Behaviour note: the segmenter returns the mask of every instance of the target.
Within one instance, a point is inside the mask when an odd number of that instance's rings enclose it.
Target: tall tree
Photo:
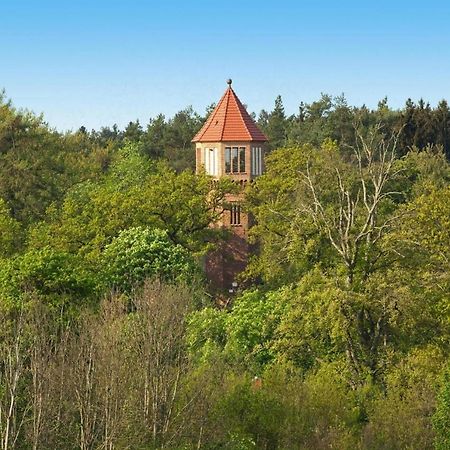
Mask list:
[[[9,209],[3,199],[0,196],[0,258],[8,256],[18,249],[20,241],[19,236],[20,227],[18,222],[11,217]]]
[[[146,131],[142,138],[142,142],[143,150],[144,154],[151,158],[159,158],[164,155],[164,150],[166,143],[167,126],[164,114],[160,114],[155,118],[150,120],[147,126]]]
[[[284,108],[281,96],[278,95],[275,100],[275,105],[273,110],[270,114],[267,121],[267,125],[265,131],[267,132],[267,136],[269,140],[269,144],[271,149],[275,149],[283,146],[286,144],[287,134],[287,130],[288,126]]]
[[[141,125],[138,120],[134,121],[136,122],[130,121],[125,129],[123,134],[123,138],[128,140],[132,142],[139,142],[142,137],[143,133],[143,130]]]

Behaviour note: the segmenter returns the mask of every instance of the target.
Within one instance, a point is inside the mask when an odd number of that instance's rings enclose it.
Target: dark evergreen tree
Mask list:
[[[164,114],[160,114],[155,118],[150,120],[147,126],[147,129],[141,141],[144,154],[151,158],[158,158],[162,157],[164,153],[165,141],[167,130],[167,125]]]
[[[275,100],[275,105],[274,110],[270,113],[267,124],[266,130],[267,136],[269,140],[269,144],[271,149],[275,149],[281,147],[285,145],[287,141],[287,121],[283,104],[282,99],[279,94]]]
[[[130,121],[129,123],[125,129],[123,136],[125,140],[126,139],[132,142],[139,142],[143,135],[143,131],[142,127],[139,122],[139,120],[134,121],[136,122]]]
[[[450,110],[448,104],[446,100],[441,100],[438,105],[434,113],[435,117],[437,133],[437,138],[436,143],[442,146],[444,152],[447,158],[450,159],[450,138],[449,134],[450,116]]]
[[[269,121],[270,113],[264,109],[262,109],[259,114],[258,116],[257,123],[260,128],[265,132],[267,132],[268,123]]]

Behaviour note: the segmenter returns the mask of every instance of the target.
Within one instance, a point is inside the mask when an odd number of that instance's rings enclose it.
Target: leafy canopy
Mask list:
[[[199,275],[199,269],[189,252],[179,244],[175,244],[170,240],[166,231],[139,227],[134,227],[123,231],[107,246],[103,254],[102,264],[106,273],[107,284],[120,290],[129,291],[141,284],[148,278],[156,277],[166,282],[192,282],[195,277]]]

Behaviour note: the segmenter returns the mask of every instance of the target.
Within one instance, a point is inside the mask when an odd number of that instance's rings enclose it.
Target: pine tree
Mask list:
[[[270,114],[267,124],[267,128],[266,130],[270,145],[271,149],[275,149],[283,146],[286,144],[287,132],[287,121],[283,104],[282,99],[279,94],[275,100],[275,105],[274,109]]]
[[[444,151],[447,158],[450,159],[450,138],[448,130],[450,123],[450,110],[448,104],[446,100],[441,100],[438,105],[434,113],[436,123],[437,133],[436,139],[438,144],[442,145]]]

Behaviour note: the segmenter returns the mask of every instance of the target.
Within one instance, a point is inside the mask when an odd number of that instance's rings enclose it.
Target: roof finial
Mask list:
[[[229,86],[230,87],[231,87],[232,81],[232,80],[230,77],[228,80],[227,78],[227,83]]]

